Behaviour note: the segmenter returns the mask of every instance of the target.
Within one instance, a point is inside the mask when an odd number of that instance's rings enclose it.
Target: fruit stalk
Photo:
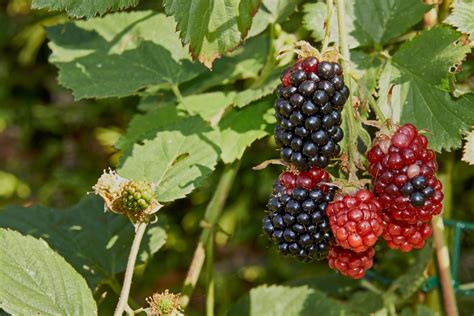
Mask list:
[[[349,174],[349,180],[357,180],[356,171],[356,165],[355,163],[357,155],[357,135],[354,108],[352,102],[352,92],[351,79],[349,75],[347,83],[350,92],[349,97],[349,105],[345,107],[342,113],[344,118],[345,124],[348,124],[347,147],[348,152]],[[345,24],[345,12],[344,1],[340,0],[335,0],[338,25],[339,51],[342,53],[342,65],[345,72],[350,74],[350,55],[346,36],[347,34]]]
[[[323,51],[328,47],[330,35],[331,21],[332,12],[333,8],[333,2],[332,0],[328,0],[326,1],[327,11],[325,25],[325,33],[322,44],[322,48],[321,51]]]
[[[129,256],[126,270],[123,284],[118,304],[114,313],[114,316],[121,316],[128,305],[128,299],[133,276],[134,269],[137,256],[144,233],[148,224],[147,222],[139,222],[136,228],[135,236],[132,245]]]

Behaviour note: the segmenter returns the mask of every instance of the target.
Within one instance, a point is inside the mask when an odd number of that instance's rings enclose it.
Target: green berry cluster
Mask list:
[[[119,197],[116,201],[116,205],[119,210],[123,213],[133,217],[136,215],[140,214],[150,206],[154,198],[154,194],[150,183],[146,181],[130,181],[123,184],[120,191]]]

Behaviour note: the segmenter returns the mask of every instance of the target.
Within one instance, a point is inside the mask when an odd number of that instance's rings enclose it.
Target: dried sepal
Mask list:
[[[146,299],[149,306],[146,310],[148,316],[179,316],[183,315],[182,310],[180,306],[180,294],[170,293],[167,289],[162,293],[156,293]]]

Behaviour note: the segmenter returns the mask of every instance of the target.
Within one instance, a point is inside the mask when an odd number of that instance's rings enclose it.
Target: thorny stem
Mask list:
[[[208,243],[213,242],[212,236],[214,227],[216,224],[222,211],[236,174],[239,168],[239,161],[225,167],[215,191],[206,209],[204,217],[204,221],[210,225],[208,227],[204,227],[194,253],[193,258],[189,267],[187,274],[181,293],[181,305],[184,310],[188,304],[198,279],[206,256],[205,252],[205,248],[207,248]]]
[[[131,247],[126,270],[123,284],[118,304],[114,313],[114,316],[121,316],[128,305],[128,299],[134,270],[135,266],[136,260],[140,246],[141,241],[145,232],[148,223],[144,222],[141,222],[137,225],[134,239]]]
[[[325,23],[325,33],[322,44],[322,48],[321,51],[323,51],[328,47],[330,35],[331,21],[332,12],[333,8],[333,0],[328,0],[326,1],[327,11]]]
[[[349,132],[347,145],[348,149],[349,177],[349,181],[357,180],[357,176],[356,174],[357,170],[355,162],[358,156],[357,145],[357,134],[354,109],[352,102],[352,97],[351,78],[348,78],[347,83],[350,92],[349,99],[349,104],[344,108],[343,113]],[[350,73],[350,55],[346,37],[345,16],[344,0],[335,0],[338,26],[339,50],[342,55],[342,65],[345,72]]]

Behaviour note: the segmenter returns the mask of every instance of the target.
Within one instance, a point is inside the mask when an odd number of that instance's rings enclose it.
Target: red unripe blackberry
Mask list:
[[[282,72],[280,79],[282,83],[276,89],[277,99],[274,104],[275,114],[278,123],[275,128],[275,140],[280,149],[281,159],[295,166],[300,170],[307,170],[314,166],[324,168],[330,163],[330,159],[339,155],[341,150],[339,143],[343,137],[343,132],[341,128],[341,114],[342,108],[349,96],[349,90],[344,83],[342,68],[339,64],[325,61],[319,62],[316,57],[308,57],[298,61],[291,67]]]
[[[373,266],[373,257],[375,254],[375,250],[371,247],[363,252],[357,253],[348,249],[343,248],[339,246],[333,246],[330,250],[328,256],[328,260],[329,266],[333,269],[339,271],[343,275],[356,279],[364,277],[366,271]]]
[[[294,257],[304,262],[326,258],[330,246],[333,242],[333,238],[326,212],[327,205],[334,198],[335,188],[324,183],[329,180],[329,174],[321,169],[313,168],[308,171],[296,174],[291,171],[283,172],[274,185],[273,192],[267,205],[267,215],[263,220],[263,231],[278,248],[282,254]]]
[[[443,197],[441,184],[435,175],[437,170],[436,156],[434,152],[427,148],[428,142],[426,137],[418,134],[417,129],[411,124],[405,124],[399,128],[391,135],[379,136],[374,145],[367,153],[367,158],[369,162],[369,172],[372,176],[373,190],[382,205],[394,219],[408,222],[414,224],[420,221],[430,221],[432,216],[440,214],[442,208],[441,203]]]
[[[349,249],[355,252],[364,252],[375,244],[378,238],[382,234],[383,228],[382,220],[380,214],[381,208],[380,204],[370,191],[362,189],[351,195],[338,195],[333,202],[330,203],[327,209],[327,216],[329,217],[331,228],[335,237],[336,243],[343,248]]]
[[[382,238],[386,241],[388,246],[393,249],[399,249],[405,252],[411,251],[413,248],[418,249],[423,248],[425,244],[425,240],[431,236],[432,232],[432,228],[429,223],[419,221],[413,224],[403,221],[397,221],[385,212],[382,215],[384,227]]]

